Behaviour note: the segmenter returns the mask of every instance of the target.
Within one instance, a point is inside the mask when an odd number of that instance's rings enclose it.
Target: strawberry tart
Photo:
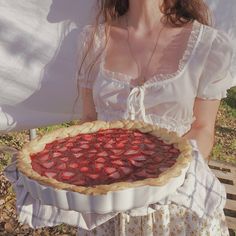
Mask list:
[[[171,178],[175,178],[181,175],[181,170],[185,168],[191,161],[191,146],[187,140],[178,136],[175,132],[171,132],[163,128],[139,121],[120,120],[109,122],[101,121],[87,122],[82,124],[56,130],[35,139],[24,146],[17,156],[17,167],[19,171],[29,179],[33,180],[45,186],[49,186],[55,189],[66,190],[88,195],[104,195],[110,192],[143,186],[162,186],[168,184]]]

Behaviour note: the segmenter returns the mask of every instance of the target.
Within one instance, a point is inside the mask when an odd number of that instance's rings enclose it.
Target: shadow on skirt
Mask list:
[[[153,236],[151,235],[160,236],[196,236],[225,236],[229,234],[223,211],[216,211],[213,218],[209,218],[211,217],[200,218],[192,211],[184,207],[173,204],[159,206],[161,208],[153,213],[149,214],[145,216],[130,216],[124,213],[120,213],[112,219],[90,231],[78,228],[77,236],[92,236],[94,235],[101,236]]]

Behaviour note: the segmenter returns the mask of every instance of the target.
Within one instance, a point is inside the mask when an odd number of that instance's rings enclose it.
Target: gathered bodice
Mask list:
[[[93,94],[96,111],[99,119],[104,120],[115,120],[119,119],[142,120],[147,123],[156,124],[160,126],[179,133],[181,135],[185,133],[189,130],[194,119],[192,109],[194,101],[195,95],[189,96],[190,93],[186,92],[184,95],[180,87],[178,91],[176,89],[175,94],[171,94],[174,89],[173,85],[178,82],[170,81],[163,81],[159,83],[149,83],[142,86],[131,86],[118,80],[113,79],[100,71],[95,81],[93,89]]]

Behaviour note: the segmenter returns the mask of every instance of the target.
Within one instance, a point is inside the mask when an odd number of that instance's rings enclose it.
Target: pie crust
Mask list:
[[[152,186],[162,186],[168,183],[171,178],[178,178],[181,174],[183,169],[188,166],[192,158],[192,147],[189,141],[185,138],[178,136],[176,132],[170,131],[164,128],[161,128],[156,125],[147,124],[141,121],[122,120],[112,121],[109,122],[97,120],[92,122],[86,122],[80,125],[74,125],[67,128],[61,128],[46,134],[33,140],[25,145],[21,151],[20,150],[17,156],[17,167],[19,171],[31,179],[35,180],[41,184],[50,186],[57,189],[72,191],[88,195],[101,195],[106,194],[111,191],[115,191],[147,185]],[[109,184],[104,184],[92,186],[82,186],[61,182],[55,179],[42,176],[32,168],[30,156],[43,150],[48,143],[58,140],[70,137],[74,137],[79,134],[94,133],[103,129],[115,129],[118,128],[132,130],[137,130],[143,133],[148,133],[161,139],[165,144],[171,144],[180,151],[180,153],[177,158],[175,164],[163,172],[156,178],[148,178],[131,182],[117,182]]]

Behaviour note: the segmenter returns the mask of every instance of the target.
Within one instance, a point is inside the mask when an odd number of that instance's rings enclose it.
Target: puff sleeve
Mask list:
[[[199,80],[197,92],[197,97],[204,99],[215,99],[220,100],[227,96],[227,90],[233,86],[233,79],[231,74],[230,69],[232,65],[233,51],[232,43],[228,36],[222,31],[214,30],[215,36],[212,42],[211,47],[209,51]]]
[[[94,76],[90,73],[89,72],[89,67],[93,60],[92,56],[94,53],[94,49],[93,44],[91,47],[89,52],[85,58],[85,56],[90,45],[91,40],[92,36],[93,26],[91,25],[87,25],[82,28],[82,29],[78,37],[77,50],[77,74],[76,78],[77,78],[78,87],[83,88],[92,88],[94,80]],[[81,70],[80,68],[81,65]]]

